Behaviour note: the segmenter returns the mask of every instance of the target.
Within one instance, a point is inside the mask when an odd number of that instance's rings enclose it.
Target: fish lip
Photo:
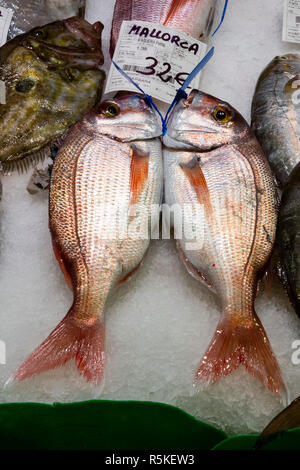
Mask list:
[[[148,134],[149,132],[149,136],[148,138],[146,137],[147,141],[149,139],[161,137],[162,133],[162,132],[160,129],[156,132],[146,131],[143,127],[139,127],[134,125],[125,125],[127,124],[120,126],[120,128],[125,129],[134,129],[139,131],[143,131]],[[126,142],[127,141],[122,139],[122,141]],[[135,138],[134,140],[136,140]]]
[[[168,149],[172,149],[192,151],[196,151],[200,150],[196,147],[192,145],[186,143],[171,136],[167,133],[167,135],[163,137],[163,142],[164,146]],[[172,143],[173,141],[174,145],[172,147]]]
[[[217,132],[216,131],[212,131],[209,129],[205,127],[204,127],[199,130],[200,129],[193,129],[185,130],[187,129],[179,130],[175,128],[171,129],[171,134],[168,132],[166,136],[163,140],[165,147],[171,149],[169,148],[174,148],[179,149],[184,147],[185,150],[190,151],[205,152],[207,151],[200,148],[195,145],[188,144],[183,140],[179,137],[183,137],[184,133],[205,133],[216,134]],[[170,146],[173,140],[175,146]],[[176,134],[176,137],[173,135]]]
[[[196,133],[217,134],[217,131],[213,131],[208,128],[204,127],[196,129],[185,129],[179,130],[175,129],[173,130],[179,134],[177,135],[180,135],[184,133]]]

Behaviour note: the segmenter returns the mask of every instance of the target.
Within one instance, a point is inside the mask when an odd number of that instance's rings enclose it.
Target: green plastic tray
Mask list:
[[[64,404],[56,403],[52,405],[32,403],[16,403],[0,405],[0,449],[61,450],[192,450],[205,450],[209,449],[220,450],[245,450],[252,449],[257,439],[258,435],[228,437],[221,431],[194,418],[181,410],[171,406],[154,402],[114,401],[90,401],[77,403]],[[263,447],[263,449],[300,449],[300,428],[283,433]]]

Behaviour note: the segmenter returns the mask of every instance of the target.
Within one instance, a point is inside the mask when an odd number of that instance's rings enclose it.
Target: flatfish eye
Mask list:
[[[25,79],[17,82],[15,86],[15,90],[20,93],[27,93],[34,87],[35,83],[32,79]]]
[[[37,30],[33,32],[33,36],[38,39],[45,39],[47,38],[47,34],[45,30]]]
[[[221,123],[225,123],[229,122],[232,118],[231,114],[229,112],[225,107],[221,106],[216,106],[213,111],[213,113],[212,113],[215,120]]]
[[[111,118],[115,117],[120,113],[120,109],[116,102],[110,101],[108,101],[103,103],[100,106],[100,112],[106,116],[107,117]]]

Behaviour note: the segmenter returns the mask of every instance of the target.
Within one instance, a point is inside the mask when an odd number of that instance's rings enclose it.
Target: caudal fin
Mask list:
[[[285,386],[282,378],[280,369],[264,329],[256,314],[253,319],[249,324],[238,325],[234,324],[231,318],[228,314],[224,314],[221,319],[215,333],[211,343],[203,357],[196,375],[196,379],[205,381],[213,384],[219,378],[229,374],[243,364],[250,374],[257,378],[271,391],[278,396],[285,393]]]
[[[85,376],[86,380],[96,385],[100,383],[103,375],[105,359],[104,347],[105,335],[104,322],[100,319],[90,325],[84,325],[76,321],[69,313],[59,324],[42,344],[37,348],[33,352],[18,369],[13,380],[22,381],[34,375],[63,365],[68,361],[74,357],[77,367],[81,374]]]

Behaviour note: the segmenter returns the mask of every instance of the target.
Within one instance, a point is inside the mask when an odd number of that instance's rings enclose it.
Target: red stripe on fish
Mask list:
[[[169,10],[165,19],[163,25],[168,26],[168,23],[173,20],[178,13],[178,11],[188,3],[191,1],[189,0],[173,0],[173,1],[170,6]],[[199,0],[195,0],[197,1]]]
[[[136,204],[144,188],[145,183],[148,179],[149,161],[149,154],[145,153],[139,149],[134,145],[132,145],[130,151],[132,159],[131,158],[130,181],[130,186],[131,196],[130,203],[131,205]]]
[[[205,177],[203,172],[199,164],[199,160],[196,155],[190,162],[186,163],[181,163],[180,166],[184,172],[188,179],[191,185],[194,189],[198,200],[201,205],[203,205],[208,215],[212,213],[212,208],[209,191]]]

